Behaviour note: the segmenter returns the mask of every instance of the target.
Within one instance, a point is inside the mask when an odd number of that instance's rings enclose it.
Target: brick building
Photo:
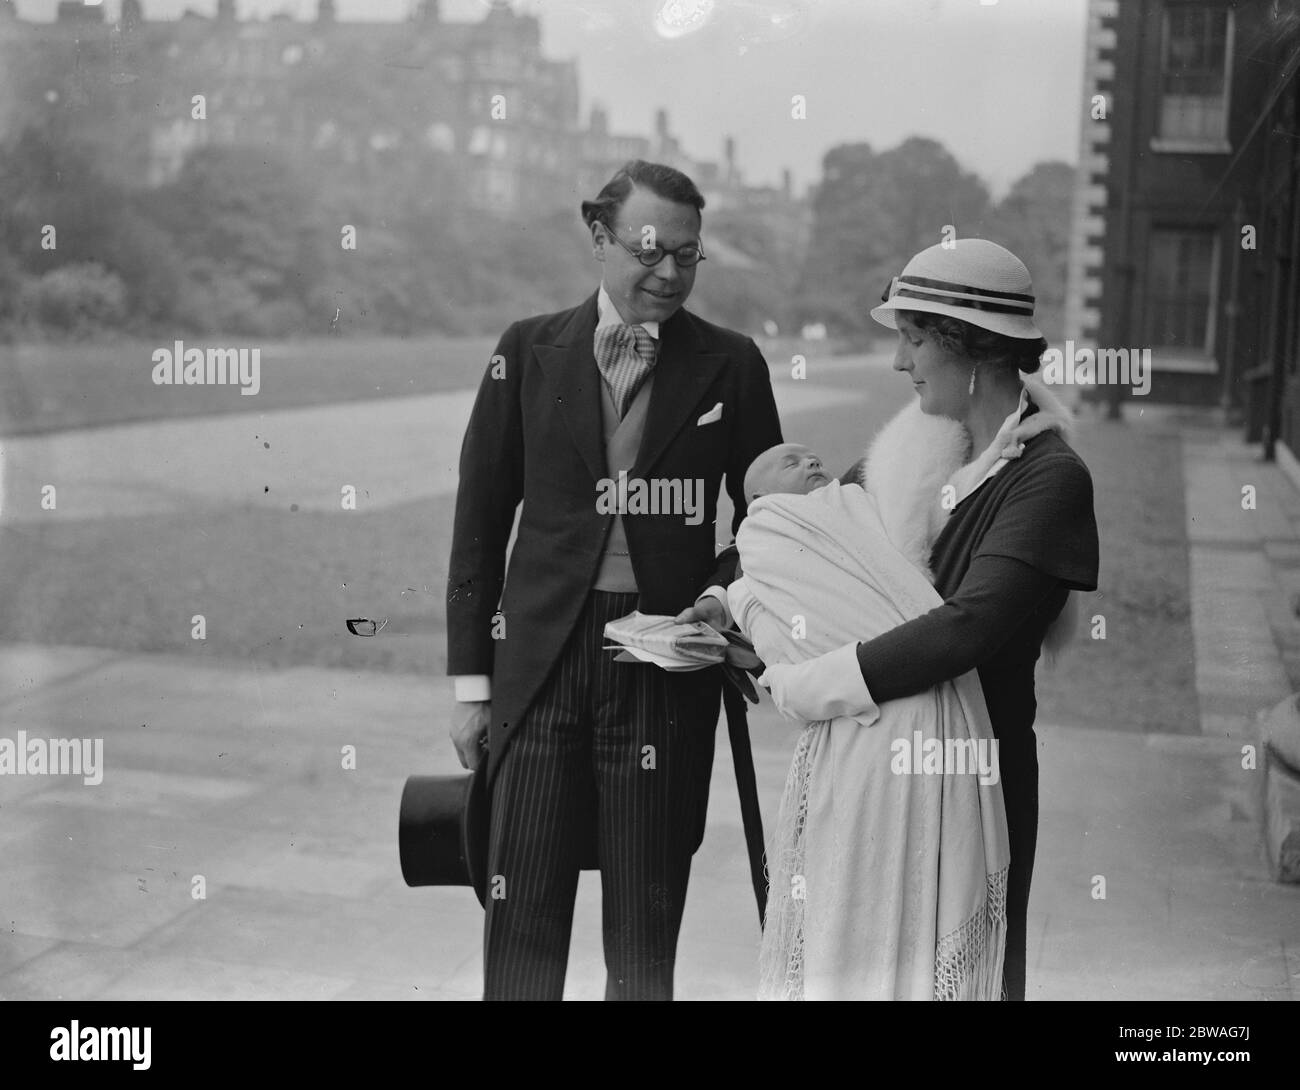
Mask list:
[[[105,21],[103,7],[65,1],[53,23],[30,23],[15,18],[10,0],[0,0],[0,79],[8,93],[0,96],[0,140],[24,125],[63,126],[94,148],[96,161],[110,178],[131,186],[157,186],[174,178],[189,151],[204,144],[261,143],[297,155],[316,155],[354,170],[382,170],[390,156],[413,152],[444,157],[473,204],[508,211],[519,209],[526,181],[531,203],[568,203],[574,194],[572,164],[577,148],[578,90],[576,64],[542,57],[538,20],[498,3],[477,24],[441,21],[436,0],[423,0],[407,23],[335,22],[333,0],[321,0],[313,22],[277,17],[261,21],[237,21],[232,0],[222,0],[214,19],[190,13],[177,20],[148,21],[138,0],[125,0],[117,23]]]
[[[1218,405],[1234,415],[1247,414],[1256,434],[1269,425],[1293,449],[1300,450],[1300,409],[1296,388],[1300,157],[1296,71],[1300,53],[1300,0],[1090,0],[1082,125],[1067,298],[1066,333],[1079,347],[1150,348],[1153,362],[1152,400]]]
[[[605,109],[594,105],[586,128],[580,124],[577,64],[546,58],[541,51],[539,21],[499,1],[475,24],[441,20],[437,0],[418,0],[407,22],[336,22],[333,0],[319,0],[315,19],[238,20],[233,0],[220,0],[215,18],[189,12],[177,20],[149,21],[139,0],[124,0],[116,23],[106,20],[103,7],[70,0],[61,3],[54,23],[25,22],[17,17],[13,0],[0,0],[0,142],[13,137],[25,125],[71,130],[108,178],[132,187],[162,185],[176,177],[190,151],[206,144],[261,144],[363,175],[386,171],[396,159],[421,156],[437,166],[430,181],[448,187],[447,197],[497,214],[574,209],[630,157],[669,162],[694,176],[713,206],[771,202],[775,192],[745,187],[728,140],[725,165],[689,156],[671,132],[665,111],[657,111],[651,136],[611,133]]]

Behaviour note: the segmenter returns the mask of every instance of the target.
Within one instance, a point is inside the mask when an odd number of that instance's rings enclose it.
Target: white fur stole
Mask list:
[[[934,582],[929,560],[933,545],[950,514],[943,506],[943,489],[971,458],[971,437],[964,426],[951,418],[924,414],[914,400],[897,413],[874,437],[859,468],[858,483],[875,497],[887,534],[895,547]],[[1073,435],[1073,415],[1038,376],[1020,376],[1038,410],[1013,431],[1011,440],[1021,442],[1046,430],[1056,430],[1068,443]],[[1074,635],[1079,615],[1075,595],[1071,592],[1062,611],[1050,627],[1044,639],[1044,650],[1050,664]],[[975,468],[977,479],[1001,457],[1001,450],[993,447],[974,460],[984,465]]]

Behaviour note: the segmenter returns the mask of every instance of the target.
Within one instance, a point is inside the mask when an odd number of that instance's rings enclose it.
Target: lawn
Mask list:
[[[148,420],[267,410],[438,392],[476,386],[488,363],[496,339],[428,336],[408,339],[341,338],[286,342],[266,342],[245,338],[217,341],[196,338],[183,342],[185,347],[261,348],[261,389],[257,395],[242,395],[237,386],[154,385],[152,355],[159,348],[173,349],[174,342],[119,341],[89,344],[0,346],[0,437]]]
[[[1189,576],[1180,438],[1171,425],[1145,422],[1130,405],[1126,422],[1108,422],[1084,408],[1076,446],[1092,472],[1101,548],[1101,569],[1098,592],[1082,596],[1080,634],[1054,669],[1040,664],[1038,675],[1039,720],[1180,733],[1199,732],[1190,608]],[[1105,640],[1090,638],[1091,620],[1096,616],[1105,620]]]
[[[306,665],[424,673],[440,671],[444,663],[443,605],[451,520],[451,501],[424,501],[354,517],[250,510],[0,526],[0,594],[7,606],[0,614],[0,640],[93,645],[133,651],[184,653],[211,659],[238,658],[274,667]],[[349,634],[344,622],[355,617],[389,618],[385,630],[372,639]],[[191,639],[191,618],[200,613],[206,620],[206,640]]]

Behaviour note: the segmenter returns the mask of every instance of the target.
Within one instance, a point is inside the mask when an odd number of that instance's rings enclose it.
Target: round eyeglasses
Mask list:
[[[645,249],[635,250],[619,239],[612,229],[602,224],[605,234],[646,267],[653,267],[659,264],[665,256],[672,256],[679,267],[689,268],[706,259],[698,242],[688,243],[673,250],[658,246]]]

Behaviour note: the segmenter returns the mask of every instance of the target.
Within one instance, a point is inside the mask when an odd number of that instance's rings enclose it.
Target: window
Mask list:
[[[1229,151],[1227,124],[1233,30],[1231,13],[1226,7],[1202,4],[1180,4],[1168,6],[1164,13],[1160,107],[1157,139],[1152,143],[1156,150],[1193,150],[1223,152]]]
[[[1145,340],[1153,349],[1158,364],[1181,369],[1213,370],[1214,319],[1217,291],[1217,257],[1216,234],[1211,230],[1159,229],[1151,231],[1149,258]]]
[[[446,153],[454,153],[456,142],[455,133],[451,126],[443,122],[435,122],[426,131],[426,137],[429,143],[435,150]]]
[[[486,207],[508,211],[514,210],[517,204],[518,194],[515,175],[506,168],[491,166],[482,174],[484,203]]]

